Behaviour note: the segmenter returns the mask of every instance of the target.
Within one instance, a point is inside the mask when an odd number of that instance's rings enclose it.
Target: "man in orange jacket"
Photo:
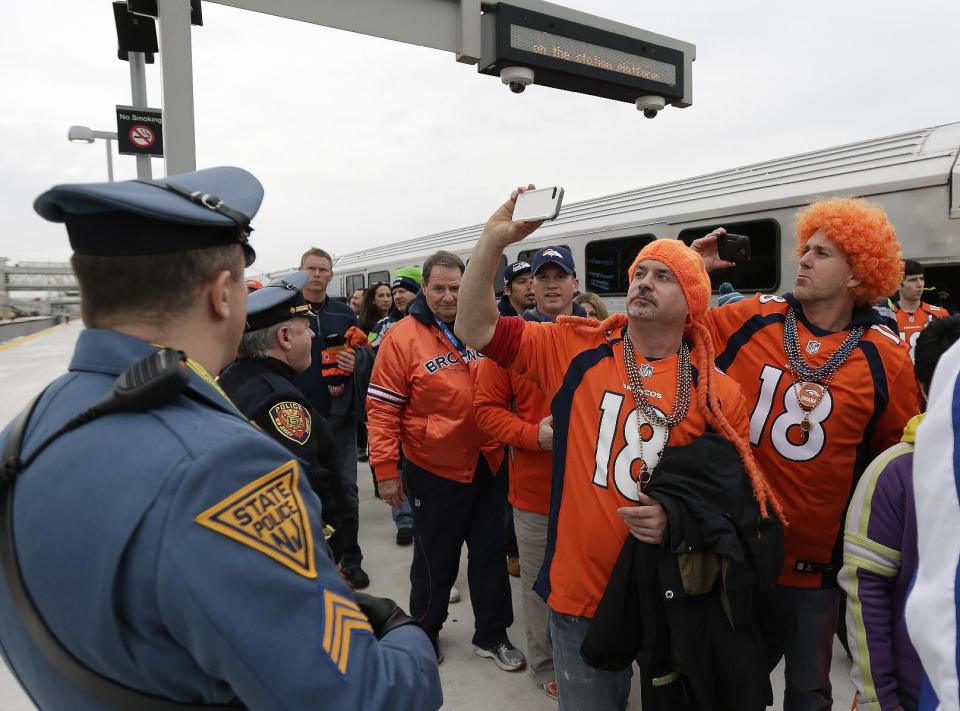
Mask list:
[[[493,360],[485,359],[480,362],[475,402],[477,421],[484,432],[509,446],[509,495],[520,554],[521,602],[524,614],[528,658],[531,672],[545,694],[552,698],[558,697],[552,647],[548,630],[548,609],[544,601],[532,588],[543,563],[546,545],[550,502],[553,431],[549,400],[537,386],[528,380],[499,366]],[[586,316],[586,311],[572,300],[578,288],[574,261],[569,251],[562,247],[548,247],[537,251],[532,260],[534,307],[521,314],[528,321],[552,322],[560,315]]]
[[[524,655],[510,643],[506,631],[513,621],[510,585],[503,561],[504,544],[503,509],[506,481],[495,475],[504,457],[502,447],[480,431],[475,420],[474,401],[477,367],[481,356],[454,336],[458,291],[465,264],[455,255],[441,250],[427,259],[423,266],[423,287],[403,319],[391,328],[381,343],[367,394],[370,463],[376,474],[382,499],[392,506],[400,506],[405,496],[398,469],[402,445],[404,483],[412,503],[415,537],[414,555],[411,570],[411,613],[436,644],[447,613],[450,591],[457,577],[461,550],[465,542],[469,551],[468,580],[475,620],[474,646],[476,655],[493,659],[502,670],[515,671],[525,667]]]

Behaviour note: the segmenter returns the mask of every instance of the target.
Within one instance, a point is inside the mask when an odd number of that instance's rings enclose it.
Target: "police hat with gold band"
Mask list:
[[[247,306],[247,318],[245,331],[248,333],[266,328],[286,321],[295,316],[309,317],[313,315],[310,305],[301,293],[310,278],[308,272],[295,272],[281,278],[275,279],[265,286],[249,294]]]
[[[57,185],[35,199],[34,208],[45,219],[55,222],[65,222],[72,248],[78,254],[105,256],[127,256],[163,254],[236,243],[243,246],[248,267],[256,256],[248,241],[252,229],[250,223],[263,200],[263,186],[251,173],[237,167],[215,167],[150,181],[131,180],[105,183]]]

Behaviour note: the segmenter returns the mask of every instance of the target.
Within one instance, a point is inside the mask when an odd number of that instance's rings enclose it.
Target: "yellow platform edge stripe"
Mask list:
[[[65,323],[60,323],[40,330],[33,333],[18,337],[2,343],[0,343],[0,351],[6,350],[15,346],[22,344],[50,331],[68,325]]]

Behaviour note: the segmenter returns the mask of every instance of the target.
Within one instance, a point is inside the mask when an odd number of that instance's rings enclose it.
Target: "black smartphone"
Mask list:
[[[741,266],[750,260],[751,254],[750,238],[748,236],[726,233],[717,239],[717,248],[719,258],[725,261],[735,262],[739,266]]]

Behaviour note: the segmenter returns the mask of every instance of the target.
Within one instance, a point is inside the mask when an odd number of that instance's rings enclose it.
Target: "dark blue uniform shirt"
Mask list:
[[[435,654],[427,635],[415,625],[399,627],[377,642],[350,591],[323,550],[319,501],[307,486],[302,468],[284,447],[257,431],[208,378],[192,373],[189,389],[170,404],[146,412],[105,416],[59,438],[17,479],[14,502],[15,541],[25,583],[42,617],[66,648],[95,671],[135,689],[178,701],[198,703],[241,703],[251,709],[392,709],[436,709],[443,703]],[[53,383],[35,410],[24,444],[24,456],[61,425],[105,395],[120,372],[157,349],[144,341],[109,331],[88,329],[81,334],[68,373]],[[8,664],[40,709],[100,710],[104,706],[85,697],[47,663],[16,616],[6,586],[0,581],[0,647]]]
[[[312,340],[312,364],[310,368],[294,377],[294,383],[309,399],[311,403],[322,416],[340,418],[351,416],[356,420],[359,409],[363,404],[360,398],[365,392],[373,362],[373,353],[370,349],[354,348],[355,372],[348,380],[343,395],[331,397],[321,372],[321,352],[325,349],[327,335],[342,335],[352,326],[360,327],[357,317],[350,307],[328,296],[321,304],[311,304],[315,314],[310,320],[310,325],[315,334]]]

